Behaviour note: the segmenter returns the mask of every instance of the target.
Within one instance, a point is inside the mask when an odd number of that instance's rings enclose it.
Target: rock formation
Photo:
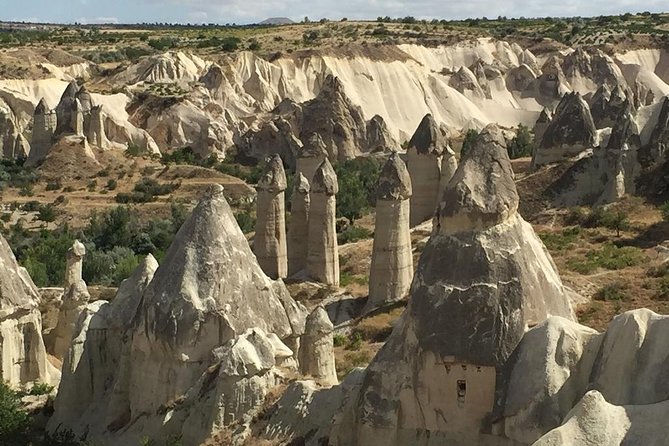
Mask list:
[[[279,154],[286,163],[287,167],[295,168],[296,164],[296,159],[302,150],[302,143],[294,134],[291,124],[284,117],[279,116],[270,121],[265,123],[258,129],[251,129],[243,136],[243,143],[239,144],[242,151],[247,156],[261,159],[266,156],[275,154]]]
[[[368,150],[371,152],[398,151],[400,146],[391,134],[383,118],[379,115],[374,115],[367,124],[366,142]]]
[[[39,296],[38,291],[26,270],[19,266],[13,253],[6,240],[0,234],[0,269],[2,278],[0,282],[0,311],[2,315],[0,322],[0,378],[6,383],[15,387],[40,382],[40,383],[57,384],[60,373],[48,362],[47,354],[42,336],[42,326],[39,308]]]
[[[439,186],[439,190],[438,201],[440,204],[443,198],[443,194],[451,179],[455,173],[457,169],[458,165],[457,159],[453,151],[450,146],[446,146],[442,155],[440,179]]]
[[[617,118],[624,112],[626,107],[631,106],[623,89],[620,85],[616,85],[612,92],[605,84],[597,90],[593,97],[591,107],[591,112],[596,128],[600,129],[613,126]]]
[[[336,195],[338,191],[337,177],[327,157],[317,170],[311,183],[308,238],[308,248],[307,269],[310,276],[315,280],[331,286],[338,286],[340,277],[336,225]]]
[[[288,275],[292,276],[307,268],[308,246],[309,215],[310,205],[310,185],[306,178],[302,173],[298,172],[295,177],[291,200],[290,223],[288,233],[287,253],[288,259]]]
[[[464,95],[473,98],[480,99],[484,99],[486,96],[477,79],[473,72],[466,67],[463,66],[449,79],[449,85]]]
[[[631,311],[615,317],[604,334],[558,317],[551,318],[528,332],[518,348],[517,359],[512,370],[504,415],[505,430],[507,437],[524,444],[548,445],[569,444],[571,439],[578,438],[582,444],[601,446],[639,440],[639,444],[655,444],[650,439],[665,438],[659,435],[664,429],[664,424],[657,421],[658,415],[666,413],[669,396],[663,374],[667,348],[663,340],[669,326],[669,318],[644,309]]]
[[[285,220],[285,196],[284,192],[287,186],[286,176],[281,159],[277,154],[269,159],[264,172],[258,183],[258,189],[255,233],[254,244],[254,252],[263,271],[272,279],[285,278],[288,273],[286,229]]]
[[[29,156],[31,149],[30,142],[29,144],[28,140],[20,133],[16,136],[14,148],[11,156],[13,159],[22,160],[27,160]]]
[[[75,133],[75,130],[72,125],[73,123],[78,124],[78,117],[72,113],[78,106],[76,104],[76,96],[79,90],[79,88],[74,80],[67,87],[63,93],[55,111],[57,119],[57,124],[55,132],[55,136],[59,136],[63,134],[71,133]],[[82,127],[83,125],[83,116],[82,118]]]
[[[669,96],[665,96],[661,103],[656,124],[653,128],[649,141],[644,149],[645,155],[647,162],[656,163],[660,163],[665,160],[667,149],[669,146]]]
[[[49,352],[61,360],[66,354],[74,335],[77,322],[81,313],[89,302],[90,296],[86,284],[82,278],[82,273],[83,259],[86,253],[85,247],[80,241],[75,241],[72,247],[68,250],[66,264],[63,302],[59,310],[58,322],[52,333],[53,345]]]
[[[14,154],[18,140],[22,137],[18,120],[10,105],[5,100],[0,97],[0,157],[7,159],[14,159]]]
[[[423,119],[409,142],[407,154],[408,158],[408,169],[410,174],[413,191],[413,195],[411,200],[410,225],[415,226],[432,217],[436,208],[439,195],[439,187],[441,172],[441,157],[447,142],[444,135],[431,114],[427,114]]]
[[[261,270],[224,197],[222,187],[215,185],[182,226],[152,279],[142,272],[134,276],[148,280],[133,280],[127,297],[114,304],[86,307],[92,316],[82,316],[79,326],[83,347],[75,340],[69,354],[72,359],[63,370],[73,375],[65,378],[58,394],[55,413],[48,427],[51,432],[60,426],[72,429],[77,435],[86,433],[88,439],[105,439],[112,444],[133,444],[147,436],[161,442],[175,436],[182,437],[185,444],[199,444],[223,426],[254,416],[253,410],[260,406],[270,388],[277,384],[280,374],[274,367],[294,354],[282,341],[293,344],[304,331],[305,310],[293,301],[282,282],[270,280]],[[73,403],[81,391],[77,376],[79,369],[92,377],[90,405]],[[124,336],[111,336],[104,320],[127,323]],[[121,350],[121,366],[111,367],[100,354]],[[102,339],[107,343],[103,352],[99,350]],[[78,356],[80,365],[73,363]]]
[[[56,114],[48,108],[45,100],[41,99],[34,112],[33,130],[31,144],[31,152],[28,159],[28,165],[35,165],[42,161],[46,156],[53,143],[53,138],[57,123],[56,118]]]
[[[104,149],[108,147],[109,142],[106,136],[104,122],[103,106],[93,106],[90,110],[90,116],[86,135],[89,143]]]
[[[381,172],[376,192],[376,218],[371,265],[369,279],[369,297],[363,313],[406,298],[413,278],[413,261],[409,221],[410,206],[409,202],[412,194],[411,179],[404,163],[395,152],[386,163]]]
[[[319,134],[313,133],[304,141],[304,145],[300,151],[298,152],[296,164],[296,173],[300,173],[310,181],[314,176],[318,168],[327,157],[327,152],[325,144]]]
[[[535,142],[539,142],[541,141],[546,130],[550,124],[552,120],[552,113],[547,108],[543,108],[543,109],[533,127],[534,139]]]
[[[554,116],[544,133],[540,143],[534,153],[533,160],[533,166],[538,166],[562,160],[580,153],[597,145],[597,132],[588,106],[579,93],[570,93],[564,96],[557,108]]]
[[[335,365],[333,338],[334,327],[328,316],[328,314],[322,306],[319,306],[307,317],[305,325],[305,332],[300,344],[299,360],[300,370],[303,375],[312,377],[320,383],[327,386],[334,385],[338,383]]]
[[[351,159],[361,154],[361,149],[366,147],[366,124],[360,107],[353,104],[346,94],[340,80],[336,76],[328,75],[323,82],[317,97],[303,104],[303,120],[301,128],[300,139],[303,141],[314,133],[318,133],[324,141],[329,158],[333,161]]]
[[[464,156],[444,195],[444,201],[439,209],[434,231],[421,257],[412,288],[408,307],[387,342],[367,369],[360,393],[340,419],[329,440],[336,445],[378,445],[489,444],[512,444],[500,437],[492,437],[499,404],[504,401],[508,382],[505,373],[512,355],[528,327],[540,323],[552,315],[574,318],[565,291],[548,252],[532,229],[517,213],[518,199],[511,166],[500,130],[489,126],[482,132],[473,146]]]
[[[85,132],[84,123],[84,110],[82,105],[79,99],[75,99],[72,104],[71,117],[71,123],[70,128],[72,133],[77,136],[84,136]]]

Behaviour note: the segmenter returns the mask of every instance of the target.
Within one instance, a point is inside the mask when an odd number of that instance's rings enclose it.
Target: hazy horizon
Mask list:
[[[562,17],[612,15],[645,12],[666,12],[667,5],[664,1],[652,0],[641,6],[636,2],[628,0],[597,1],[587,2],[569,0],[558,2],[542,0],[534,2],[509,2],[501,4],[491,0],[460,0],[446,4],[442,2],[424,0],[413,2],[402,0],[383,1],[369,0],[362,2],[343,0],[334,5],[322,0],[307,2],[299,0],[275,1],[247,1],[237,0],[218,2],[203,0],[118,0],[114,2],[95,0],[35,0],[21,3],[10,0],[1,0],[0,4],[5,3],[1,20],[6,21],[43,23],[84,24],[109,23],[127,24],[150,23],[209,23],[224,24],[228,23],[247,24],[257,23],[270,17],[287,17],[297,22],[307,17],[314,21],[324,18],[338,20],[344,17],[360,20],[373,20],[380,16],[400,17],[413,16],[419,19],[447,19],[452,20],[482,17],[495,18],[499,16],[514,17]]]

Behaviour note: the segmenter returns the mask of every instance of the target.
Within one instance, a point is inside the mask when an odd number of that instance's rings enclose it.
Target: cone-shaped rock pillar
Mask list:
[[[446,143],[445,138],[431,114],[424,117],[410,141],[408,151],[408,167],[413,188],[413,195],[411,199],[411,219],[410,223],[412,227],[417,225],[433,217],[438,202],[441,171],[441,158]]]
[[[338,381],[336,372],[333,339],[333,335],[334,327],[323,307],[319,306],[307,317],[305,325],[305,332],[302,339],[300,351],[300,370],[303,375],[311,376],[319,381],[322,385],[336,385]]]
[[[336,225],[336,200],[335,196],[338,192],[337,177],[327,157],[316,171],[311,184],[311,201],[309,217],[307,270],[310,276],[314,279],[325,284],[335,286],[339,286],[339,264]]]
[[[381,171],[377,188],[376,219],[369,283],[369,297],[364,312],[404,299],[407,295],[413,278],[413,263],[409,220],[410,205],[409,200],[412,194],[411,181],[407,168],[397,153],[393,153]]]
[[[310,206],[310,185],[307,179],[302,173],[298,172],[295,177],[294,187],[292,193],[290,223],[288,234],[288,274],[291,276],[305,269],[307,265],[308,247],[309,214]]]
[[[286,176],[281,159],[278,154],[270,158],[265,170],[258,184],[256,232],[255,231],[254,252],[263,271],[272,279],[285,278],[288,272],[285,215],[285,190],[287,186]]]
[[[328,157],[326,145],[321,137],[318,133],[312,133],[305,142],[303,146],[297,155],[296,168],[296,173],[302,173],[308,181],[312,180],[318,168],[327,157]]]

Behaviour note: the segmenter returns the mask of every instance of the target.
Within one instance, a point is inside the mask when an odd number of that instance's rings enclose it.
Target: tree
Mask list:
[[[464,137],[460,154],[461,157],[464,156],[473,145],[478,137],[479,133],[473,129],[469,129]]]
[[[533,136],[528,127],[524,126],[523,124],[519,124],[516,135],[507,146],[509,158],[514,159],[529,156],[531,156],[533,151],[533,145],[534,141]]]
[[[380,166],[378,162],[370,158],[356,158],[358,159],[349,160],[336,164],[335,168],[338,178],[339,192],[337,195],[337,216],[346,218],[352,226],[355,220],[361,218],[371,207],[375,206],[375,191],[380,172]]]

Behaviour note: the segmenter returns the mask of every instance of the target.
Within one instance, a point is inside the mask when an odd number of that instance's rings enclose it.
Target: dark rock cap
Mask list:
[[[546,148],[558,147],[564,145],[581,145],[585,147],[591,147],[595,144],[597,132],[590,110],[588,106],[579,93],[568,93],[563,97],[558,106],[554,117],[543,136],[540,147]]]
[[[326,158],[317,169],[314,175],[311,186],[311,191],[314,193],[319,193],[329,195],[334,195],[338,193],[338,183],[337,176],[331,164],[327,158]]]
[[[287,187],[287,182],[282,160],[278,154],[274,154],[268,161],[264,171],[258,183],[258,189],[261,190],[273,192],[279,192],[284,191]]]
[[[489,125],[482,131],[471,148],[463,157],[457,170],[444,192],[439,211],[440,232],[448,234],[473,231],[481,231],[504,222],[516,214],[519,199],[514,180],[514,175],[506,148],[505,141],[500,129],[494,125]]]
[[[422,120],[409,142],[409,149],[413,148],[420,154],[432,154],[439,156],[443,152],[443,148],[446,144],[445,138],[436,122],[431,114],[427,114]]]
[[[34,112],[35,115],[42,115],[50,113],[51,111],[48,106],[44,98],[42,98],[37,105]]]
[[[383,166],[379,178],[376,193],[377,199],[382,200],[404,200],[410,198],[412,194],[412,188],[411,179],[407,167],[398,154],[394,152]]]
[[[327,148],[321,136],[317,133],[312,133],[306,140],[303,145],[302,149],[297,157],[301,158],[316,158],[327,155]]]
[[[293,192],[294,196],[297,193],[304,195],[308,194],[310,191],[310,186],[309,182],[305,176],[300,172],[298,172],[294,182]]]

